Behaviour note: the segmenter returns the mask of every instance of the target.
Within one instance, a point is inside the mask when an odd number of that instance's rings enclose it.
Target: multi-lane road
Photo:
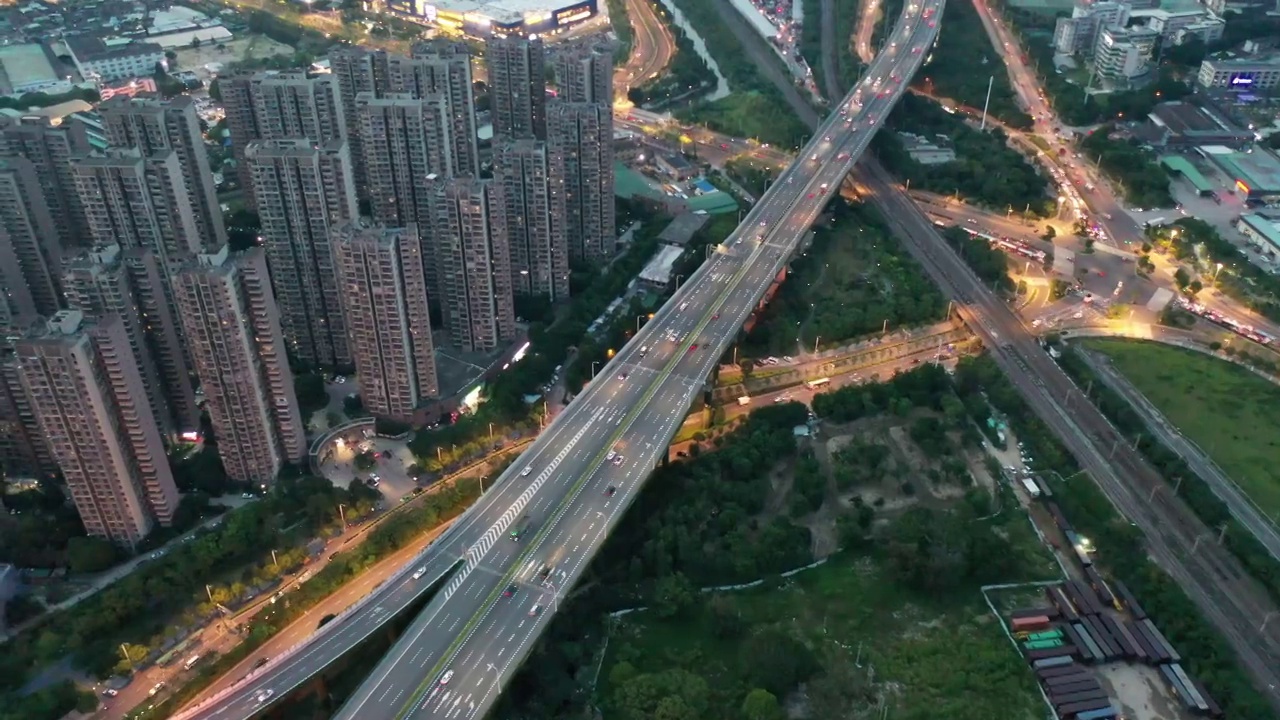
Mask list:
[[[942,0],[912,0],[896,30],[897,51],[883,54],[870,67],[863,84],[842,101],[846,113],[832,113],[794,164],[784,172],[746,217],[743,224],[656,314],[482,499],[418,560],[387,581],[362,604],[331,622],[311,642],[274,660],[232,688],[177,716],[183,719],[242,720],[268,708],[370,634],[440,577],[446,583],[336,717],[376,720],[412,717],[482,718],[558,607],[558,600],[582,572],[654,468],[714,366],[877,131],[936,36]]]
[[[633,87],[642,85],[657,77],[667,66],[675,53],[675,44],[670,32],[657,16],[651,0],[627,0],[625,5],[627,17],[633,30],[633,43],[627,63],[615,70],[614,77],[615,94],[619,103],[626,103],[628,91]]]

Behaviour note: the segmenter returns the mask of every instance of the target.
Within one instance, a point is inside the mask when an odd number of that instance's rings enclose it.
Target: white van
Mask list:
[[[528,614],[531,618],[532,617],[538,616],[542,608],[541,603],[534,605],[531,609]]]
[[[189,670],[197,664],[200,660],[201,656],[197,654],[190,657],[184,664],[184,669]]]

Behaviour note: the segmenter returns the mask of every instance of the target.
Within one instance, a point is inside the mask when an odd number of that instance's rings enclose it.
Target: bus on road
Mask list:
[[[824,377],[809,381],[806,381],[805,385],[810,389],[815,389],[822,386],[829,384],[830,378]]]

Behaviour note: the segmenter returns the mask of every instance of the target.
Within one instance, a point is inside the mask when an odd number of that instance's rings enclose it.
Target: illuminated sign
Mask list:
[[[560,11],[556,13],[556,21],[557,25],[563,25],[587,19],[593,15],[592,10],[588,7],[579,7]]]
[[[1236,76],[1231,78],[1230,85],[1237,86],[1251,86],[1255,80],[1251,77]]]
[[[1235,186],[1247,195],[1251,192],[1250,188],[1244,181],[1240,180],[1236,180]]]

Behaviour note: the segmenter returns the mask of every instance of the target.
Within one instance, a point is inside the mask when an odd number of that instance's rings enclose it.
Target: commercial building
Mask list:
[[[1268,150],[1258,147],[1242,152],[1232,152],[1220,147],[1208,147],[1201,150],[1224,174],[1233,180],[1237,192],[1249,201],[1271,204],[1280,200],[1280,157]]]
[[[366,409],[375,416],[410,421],[421,401],[439,395],[423,266],[422,249],[416,226],[394,229],[354,222],[338,228],[332,237],[351,349],[357,373],[361,380],[361,398]]]
[[[119,245],[108,245],[67,262],[63,280],[68,307],[91,317],[117,316],[124,328],[153,413],[162,435],[173,436],[199,428],[199,413],[193,390],[193,375],[184,353],[181,330],[173,305],[166,293],[168,277],[155,254],[147,248],[122,249]]]
[[[34,411],[88,534],[132,547],[150,531],[155,521],[168,525],[178,505],[178,495],[160,436],[130,350],[128,337],[117,317],[88,320],[79,311],[61,311],[42,327],[35,327],[15,345],[22,381]]]
[[[393,57],[388,60],[388,93],[409,93],[418,98],[439,94],[447,102],[449,124],[447,136],[448,154],[454,164],[451,173],[458,175],[475,175],[479,172],[478,141],[475,114],[470,53],[465,44],[438,40],[419,43],[413,47],[411,58]]]
[[[84,246],[88,241],[87,222],[76,191],[71,165],[71,157],[90,151],[90,146],[86,126],[79,121],[65,122],[55,125],[48,118],[27,116],[16,118],[0,116],[0,156],[19,156],[31,162],[45,193],[45,200],[53,220],[59,244],[62,248]]]
[[[175,295],[218,444],[218,451],[230,479],[264,485],[272,481],[286,463],[303,463],[307,446],[280,324],[264,254],[258,247],[232,256],[225,247],[217,253],[201,255],[182,268],[175,277]]]
[[[1098,2],[1090,2],[1086,0],[1079,0],[1074,4],[1071,18],[1060,18],[1056,21],[1053,43],[1055,50],[1060,53],[1071,55],[1092,53],[1097,42],[1099,31],[1108,27],[1123,27],[1128,21],[1133,8],[1131,3],[1106,0]]]
[[[434,27],[451,34],[462,34],[477,38],[486,38],[492,34],[515,35],[551,35],[563,32],[574,26],[598,16],[598,0],[462,0],[387,0],[387,7],[393,13],[407,19]]]
[[[245,152],[251,167],[264,247],[270,266],[281,323],[289,351],[298,361],[320,367],[349,367],[351,360],[339,299],[337,277],[333,262],[330,238],[334,229],[359,216],[347,143],[341,138],[317,144],[303,139],[254,141]]]
[[[544,296],[555,302],[569,297],[569,270],[568,245],[559,220],[553,213],[554,197],[564,191],[553,181],[546,143],[530,139],[505,141],[495,144],[493,160],[495,182],[502,186],[514,289],[517,294],[529,296]]]
[[[1235,224],[1236,229],[1243,235],[1260,248],[1271,253],[1280,252],[1280,213],[1265,212],[1245,213],[1241,215]]]
[[[155,43],[135,41],[129,38],[111,37],[104,38],[93,35],[80,35],[66,38],[65,43],[71,58],[84,78],[109,82],[118,80],[154,75],[158,64],[164,61],[164,48]]]
[[[433,226],[427,252],[439,264],[440,304],[445,326],[453,345],[464,350],[486,352],[494,350],[515,336],[514,304],[503,187],[494,181],[464,178],[433,178]]]
[[[494,34],[486,41],[486,61],[494,136],[517,139],[529,138],[546,139],[546,91],[544,45],[542,39],[515,35],[506,36]]]
[[[566,103],[554,102],[548,107],[548,143],[552,184],[554,188],[552,212],[562,224],[570,258],[597,265],[611,259],[615,253],[616,235],[616,221],[613,190],[614,184],[613,120],[611,106],[598,103]]]
[[[59,279],[62,251],[48,205],[33,164],[23,157],[0,157],[0,290],[4,295],[0,302],[6,302],[13,317],[28,321],[38,315],[49,317],[62,307]]]
[[[1146,20],[1146,27],[1158,33],[1162,44],[1179,44],[1196,36],[1205,43],[1211,43],[1221,38],[1225,22],[1221,19],[1212,15],[1203,9],[1198,9],[1176,11],[1160,9],[1141,12]]]
[[[1197,82],[1201,87],[1247,91],[1269,90],[1280,85],[1280,53],[1246,57],[1220,58],[1208,58],[1202,61],[1197,76]]]
[[[1097,76],[1115,82],[1133,82],[1144,78],[1151,70],[1151,60],[1160,35],[1156,31],[1143,27],[1128,28],[1108,27],[1100,30],[1094,52],[1094,70]]]
[[[145,157],[166,149],[176,154],[199,234],[199,246],[206,251],[219,248],[226,242],[227,237],[208,159],[193,98],[187,95],[168,99],[115,96],[101,103],[99,111],[109,144],[118,148],[138,148]]]
[[[555,55],[555,73],[559,101],[571,103],[598,103],[611,106],[613,102],[612,78],[613,74],[613,54],[609,48],[600,46],[579,46],[564,49]]]

